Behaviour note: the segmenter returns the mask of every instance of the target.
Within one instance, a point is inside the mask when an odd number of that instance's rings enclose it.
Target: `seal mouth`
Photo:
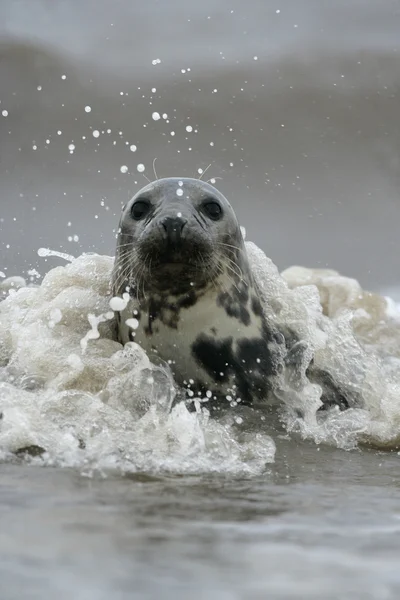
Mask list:
[[[158,272],[165,272],[170,271],[182,273],[195,273],[203,273],[208,270],[204,268],[204,266],[196,262],[191,261],[173,260],[169,259],[167,260],[161,261],[155,264],[151,267],[151,271]]]
[[[205,271],[209,269],[210,263],[210,257],[205,253],[198,252],[196,248],[190,248],[174,249],[166,249],[163,251],[159,251],[154,255],[152,257],[150,254],[151,262],[155,269],[172,268],[185,268],[198,271]]]
[[[159,292],[163,292],[167,291],[173,295],[177,295],[188,292],[195,289],[202,289],[214,279],[215,269],[210,260],[205,257],[202,259],[196,256],[171,254],[168,253],[153,259],[148,259],[143,275],[145,288]]]

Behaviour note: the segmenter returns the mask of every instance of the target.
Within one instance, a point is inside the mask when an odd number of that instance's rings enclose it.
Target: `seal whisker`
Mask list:
[[[132,270],[132,266],[129,260],[126,261],[126,262],[122,264],[121,270],[118,274],[118,276],[115,282],[113,287],[115,291],[118,295],[120,293],[120,289],[127,274],[131,272]]]
[[[136,273],[137,283],[137,297],[139,300],[140,289],[142,289],[142,291],[143,297],[145,301],[147,300],[145,290],[145,271],[147,267],[146,263],[149,255],[148,256],[148,252],[143,259],[141,264],[139,268]]]
[[[132,238],[136,237],[134,235],[127,232],[124,232],[124,238]]]
[[[135,292],[136,298],[139,299],[139,293],[141,281],[141,273],[143,268],[143,264],[140,264],[139,267],[132,271],[132,279],[134,280],[135,284],[134,288]]]
[[[142,175],[149,183],[153,183],[152,182],[143,172]]]
[[[118,267],[118,272],[116,280],[114,283],[113,288],[118,294],[125,278],[127,273],[131,272],[131,276],[128,280],[130,286],[131,285],[131,281],[136,275],[133,263],[133,259],[137,256],[137,252],[134,248],[131,252],[126,254],[119,258]]]
[[[231,284],[236,290],[240,295],[240,291],[232,277],[227,273],[225,271],[224,275]]]
[[[132,243],[130,242],[129,242],[122,244],[118,244],[116,248],[116,250],[120,249],[121,248],[126,247],[128,246],[132,248]]]
[[[146,263],[149,256],[148,253],[143,260],[142,277],[142,286],[143,296],[146,302],[146,299],[147,301],[145,290],[145,276],[144,276],[146,268]]]
[[[229,272],[223,270],[223,266],[224,267],[236,275],[236,277],[239,277],[240,281],[241,281],[247,284],[243,278],[239,276],[237,272],[228,264],[226,263],[222,260],[220,260],[220,266],[222,270],[221,274],[228,279],[228,280],[235,289],[240,293],[240,291],[231,275],[230,276]]]
[[[243,248],[241,248],[237,246],[229,244],[222,242],[218,242],[217,241],[218,245],[225,246],[229,248],[231,248],[239,251],[242,252],[244,251]]]
[[[225,263],[224,263],[227,268],[231,268],[229,269],[236,274],[241,280],[244,280],[243,272],[239,265],[227,256],[223,257],[229,262]],[[236,272],[235,268],[236,269],[238,270]]]
[[[129,244],[124,244],[117,246],[117,250],[121,250],[120,254],[122,259],[124,259],[137,256],[137,250],[134,248],[132,248],[132,243],[127,243]],[[122,248],[124,248],[126,249],[122,249]]]
[[[121,287],[123,283],[125,277],[129,271],[129,268],[121,272],[121,273],[118,277],[113,286],[113,294],[118,296],[121,295],[122,297],[123,290],[121,290]]]
[[[211,286],[214,286],[216,277],[217,277],[219,271],[215,272],[215,268],[211,268],[213,263],[209,260],[205,261],[204,254],[200,251],[199,250],[197,257],[197,258],[201,263],[203,272],[208,272],[209,274],[211,270],[211,274],[210,281]]]
[[[229,294],[229,289],[226,285],[225,280],[226,277],[232,284],[231,280],[224,270],[221,264],[219,264],[218,267],[215,277],[215,286],[220,289],[224,292],[228,294]],[[217,278],[220,277],[219,279]]]
[[[123,256],[120,255],[118,261],[117,277],[118,279],[121,273],[125,268],[129,262],[130,257],[127,253],[127,255]]]
[[[228,269],[241,280],[243,280],[243,275],[241,271],[239,272],[234,269],[230,263],[224,262],[224,266]]]
[[[157,171],[156,173],[155,165],[157,158],[154,158],[153,161],[153,170],[155,178],[155,180],[158,180]]]
[[[212,165],[212,163],[210,163],[204,170],[200,175],[198,178],[198,180],[201,180],[202,178],[208,170]]]

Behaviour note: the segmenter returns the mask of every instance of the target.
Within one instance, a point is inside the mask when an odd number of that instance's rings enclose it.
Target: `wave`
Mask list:
[[[333,271],[293,267],[280,274],[275,266],[255,244],[246,241],[250,261],[260,288],[265,312],[278,326],[290,326],[311,351],[316,364],[329,372],[335,380],[358,393],[363,405],[340,412],[337,408],[319,412],[321,388],[306,379],[306,364],[301,366],[296,383],[282,373],[280,407],[274,410],[281,422],[278,426],[270,407],[238,408],[221,419],[210,418],[206,405],[191,413],[183,403],[174,404],[176,387],[168,370],[152,365],[140,347],[132,342],[124,347],[114,340],[114,319],[109,304],[109,283],[113,259],[107,256],[84,254],[49,271],[40,286],[26,285],[21,277],[0,280],[0,358],[0,459],[5,460],[27,460],[36,464],[76,467],[88,474],[95,470],[199,472],[260,473],[275,459],[274,436],[285,433],[346,449],[367,445],[384,449],[398,448],[400,441],[399,365],[400,361],[400,315],[397,305],[387,298],[363,291],[357,281],[343,277]]]

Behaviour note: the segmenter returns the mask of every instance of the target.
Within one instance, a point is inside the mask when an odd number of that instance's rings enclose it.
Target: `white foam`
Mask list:
[[[270,437],[262,432],[254,438],[244,437],[239,441],[238,425],[233,422],[220,423],[210,419],[205,408],[191,414],[182,403],[171,408],[176,392],[168,367],[154,367],[138,344],[130,343],[123,347],[113,339],[115,325],[110,307],[109,283],[113,261],[109,256],[83,255],[65,266],[52,269],[45,277],[40,287],[20,289],[0,303],[0,410],[3,416],[0,422],[0,458],[7,459],[23,448],[38,447],[46,450],[44,456],[28,459],[35,463],[78,467],[82,472],[89,473],[95,469],[146,470],[186,472],[205,472],[261,473],[274,456],[275,446]],[[136,319],[132,319],[131,327],[136,326]]]
[[[323,313],[320,318],[320,326],[327,336],[323,345],[316,353],[316,362],[330,372],[337,381],[360,394],[364,407],[341,412],[334,409],[327,414],[321,416],[313,423],[293,419],[290,425],[305,436],[313,438],[318,442],[329,442],[348,449],[358,442],[380,448],[397,448],[400,444],[400,315],[394,302],[382,296],[364,291],[356,280],[341,276],[335,271],[292,267],[282,274],[293,292],[311,286],[317,291]]]
[[[115,339],[114,314],[130,297],[110,298],[110,278],[113,261],[110,257],[88,254],[77,258],[44,250],[42,256],[62,256],[70,262],[49,271],[39,287],[28,287],[20,277],[18,286],[10,287],[10,279],[0,281],[8,290],[0,306],[0,458],[6,460],[23,448],[36,447],[46,450],[42,457],[29,459],[40,464],[75,466],[87,474],[97,469],[143,470],[185,472],[261,473],[274,458],[275,446],[265,427],[268,417],[262,411],[248,412],[238,407],[223,420],[210,419],[205,403],[197,403],[195,412],[189,412],[183,403],[173,403],[177,393],[168,365],[154,367],[140,346],[132,342],[123,347]],[[303,437],[349,449],[360,443],[386,448],[400,446],[400,316],[388,299],[362,291],[356,281],[344,278],[333,272],[293,268],[280,275],[275,266],[254,244],[247,241],[246,245],[267,318],[277,326],[293,330],[307,349],[294,374],[284,371],[276,391],[283,409],[282,417],[288,430]],[[317,366],[326,369],[339,384],[349,387],[362,398],[364,406],[341,412],[336,409],[319,413],[321,388],[307,379],[306,369],[312,356]],[[133,317],[127,324],[134,330],[138,321]]]

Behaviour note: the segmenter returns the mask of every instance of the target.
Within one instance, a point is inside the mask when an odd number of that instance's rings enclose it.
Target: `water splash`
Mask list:
[[[41,464],[75,466],[87,473],[106,469],[193,472],[261,473],[274,458],[276,445],[270,436],[269,413],[262,408],[247,411],[240,407],[222,419],[211,419],[206,408],[199,406],[193,413],[181,402],[168,366],[154,366],[141,348],[133,342],[123,347],[115,340],[115,323],[110,306],[110,278],[113,262],[111,257],[87,254],[75,258],[68,256],[68,264],[50,270],[39,287],[22,285],[7,292],[0,308],[0,459],[8,460],[25,451],[31,461]],[[254,244],[247,242],[246,247],[267,317],[278,327],[292,329],[308,349],[295,379],[283,374],[279,396],[281,420],[288,432],[350,450],[360,443],[385,448],[400,446],[400,317],[395,304],[382,297],[364,292],[358,283],[331,272],[293,268],[280,275],[275,265]],[[350,388],[362,398],[362,406],[344,411],[319,411],[321,388],[307,379],[305,372],[310,356],[338,382]],[[46,256],[63,254],[46,251]]]
[[[69,254],[46,248],[39,248],[37,252],[40,257],[58,257],[63,259],[69,262],[72,262],[75,258],[74,256],[70,255]]]

